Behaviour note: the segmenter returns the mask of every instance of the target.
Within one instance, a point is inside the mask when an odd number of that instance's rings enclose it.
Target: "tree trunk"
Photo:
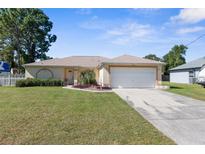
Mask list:
[[[21,69],[21,51],[20,53],[19,49],[17,49],[17,73],[19,73],[20,75]]]
[[[35,44],[32,44],[31,49],[28,54],[28,62],[30,63],[35,62]]]

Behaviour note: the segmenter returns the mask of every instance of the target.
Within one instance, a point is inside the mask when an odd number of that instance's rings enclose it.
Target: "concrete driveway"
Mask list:
[[[163,91],[154,89],[114,89],[112,90],[122,98],[131,106],[137,111],[146,119],[167,136],[176,142],[176,144],[205,144],[205,102],[178,95]]]

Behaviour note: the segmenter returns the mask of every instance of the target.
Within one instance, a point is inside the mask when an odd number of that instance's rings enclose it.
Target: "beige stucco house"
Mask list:
[[[74,56],[63,58],[59,58],[32,63],[24,65],[25,69],[25,74],[26,78],[41,78],[45,79],[49,78],[60,79],[64,81],[68,84],[78,84],[79,75],[83,71],[88,70],[92,70],[95,72],[96,78],[97,83],[103,86],[108,86],[114,88],[124,88],[147,87],[155,87],[160,84],[161,80],[161,74],[163,63],[161,62],[150,60],[129,55],[123,55],[112,59],[98,56]]]

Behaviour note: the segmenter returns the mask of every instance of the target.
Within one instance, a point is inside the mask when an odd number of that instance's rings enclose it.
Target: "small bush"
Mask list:
[[[94,71],[89,70],[87,71],[81,72],[80,77],[80,84],[84,85],[89,84],[94,84],[95,85],[97,83],[95,78],[95,74]]]
[[[41,86],[61,86],[63,85],[63,81],[62,80],[50,79],[35,79],[30,78],[26,79],[18,80],[16,83],[16,87],[26,87]]]

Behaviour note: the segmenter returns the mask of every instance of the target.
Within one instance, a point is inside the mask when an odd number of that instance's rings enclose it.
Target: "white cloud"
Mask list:
[[[133,15],[141,15],[145,17],[156,15],[159,13],[160,8],[132,8],[128,10],[130,11],[129,12]]]
[[[170,18],[172,22],[187,23],[194,23],[201,22],[199,21],[205,20],[205,9],[181,9],[179,14],[176,16],[174,16]]]
[[[161,28],[161,27],[157,28],[152,26],[148,24],[141,24],[133,20],[120,20],[109,20],[101,19],[101,18],[97,16],[93,16],[88,20],[84,22],[79,25],[81,28],[89,30],[93,30],[94,33],[96,33],[96,39],[101,40],[117,45],[130,46],[134,46],[140,44],[138,43],[159,44],[181,44],[185,42],[189,42],[192,39],[191,36],[187,37],[186,35],[176,35],[176,31],[177,33],[178,34],[182,34],[193,33],[199,31],[205,30],[205,25],[204,27],[200,26],[193,27],[179,28],[178,30],[174,28],[170,28],[165,26]]]
[[[121,37],[117,38],[111,41],[113,44],[121,45],[125,45],[129,43],[130,43],[130,39],[126,37],[122,38],[124,37]]]
[[[96,29],[100,30],[104,29],[107,25],[107,23],[105,22],[106,21],[100,20],[98,16],[94,16],[90,18],[90,20],[84,22],[79,25],[81,28],[85,29],[89,29],[93,30],[93,29],[97,30]]]
[[[79,14],[84,15],[88,15],[92,13],[91,9],[87,8],[83,8],[81,9],[77,9],[76,13]]]
[[[156,42],[156,36],[153,35],[157,35],[156,31],[153,28],[153,27],[147,24],[141,24],[134,21],[127,20],[123,20],[123,22],[120,20],[114,20],[116,21],[110,20],[102,20],[101,18],[97,17],[93,16],[95,17],[90,18],[90,20],[84,22],[79,25],[81,28],[86,29],[98,31],[98,39],[106,40],[107,41],[114,44],[121,45],[127,45],[136,44],[139,42]]]
[[[126,44],[130,42],[137,41],[142,41],[146,40],[146,38],[150,37],[153,32],[153,29],[149,26],[151,25],[144,25],[133,22],[132,22],[125,24],[121,26],[112,28],[106,31],[107,38],[111,38],[113,43],[117,44],[121,44],[122,45]]]
[[[142,11],[157,11],[161,9],[159,8],[133,8],[133,10],[136,10],[139,11],[137,10]]]
[[[205,27],[196,26],[198,27],[185,28],[181,28],[177,30],[177,33],[180,34],[184,34],[197,32],[205,30]]]

